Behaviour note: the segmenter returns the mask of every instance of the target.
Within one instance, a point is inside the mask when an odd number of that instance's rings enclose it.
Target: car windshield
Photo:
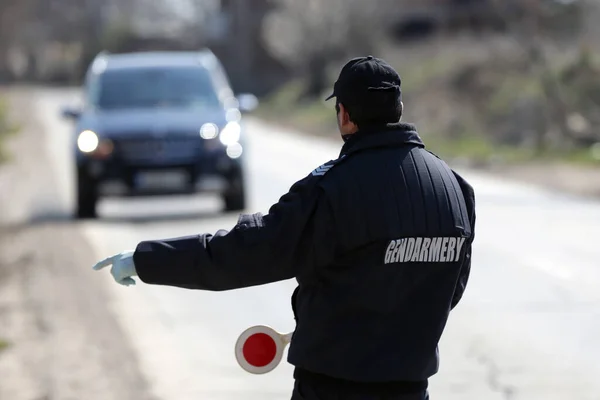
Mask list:
[[[153,68],[107,71],[100,76],[94,103],[99,109],[150,108],[160,107],[195,108],[219,107],[220,103],[208,71],[200,67],[193,67],[187,68],[181,67],[179,68]]]

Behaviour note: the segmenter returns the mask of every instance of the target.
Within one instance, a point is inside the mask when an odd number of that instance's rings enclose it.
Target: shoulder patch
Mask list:
[[[315,169],[311,172],[311,175],[316,176],[322,176],[326,174],[329,170],[345,157],[347,155],[343,154],[340,158],[326,162]]]
[[[321,176],[325,174],[332,166],[333,165],[327,165],[327,163],[320,166],[313,170],[311,174],[314,176]]]

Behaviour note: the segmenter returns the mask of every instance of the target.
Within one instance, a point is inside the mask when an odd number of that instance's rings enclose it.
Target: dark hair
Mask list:
[[[335,107],[338,114],[340,110],[339,103],[343,104],[349,115],[351,121],[355,123],[358,127],[384,125],[390,123],[395,123],[400,121],[403,112],[401,100],[396,94],[379,93],[375,96],[370,96],[370,98],[363,98],[360,104],[350,101],[337,98]]]

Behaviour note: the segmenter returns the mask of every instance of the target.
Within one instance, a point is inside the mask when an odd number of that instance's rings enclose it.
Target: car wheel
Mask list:
[[[223,195],[223,199],[225,207],[225,211],[229,212],[234,211],[243,211],[246,207],[246,197],[244,181],[242,177],[239,176],[232,180],[230,190]]]
[[[243,193],[238,194],[232,194],[224,196],[225,210],[229,212],[234,211],[240,211],[245,210],[246,206],[245,201],[245,197]]]
[[[77,206],[76,217],[79,219],[92,219],[97,217],[97,210],[98,195],[96,185],[87,178],[79,176],[78,180],[77,195]]]

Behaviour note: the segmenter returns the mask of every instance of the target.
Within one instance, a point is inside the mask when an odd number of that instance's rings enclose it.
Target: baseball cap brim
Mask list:
[[[327,101],[337,96],[335,95],[337,94],[333,93],[324,100]]]

